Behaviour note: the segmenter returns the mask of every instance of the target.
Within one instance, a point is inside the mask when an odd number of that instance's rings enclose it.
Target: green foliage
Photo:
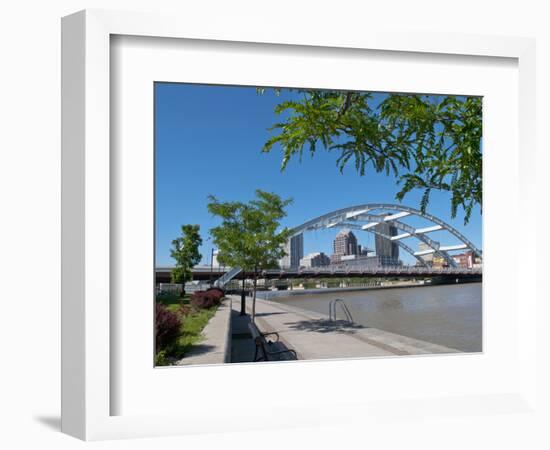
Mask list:
[[[182,358],[191,350],[193,346],[201,342],[204,338],[202,332],[204,328],[217,311],[217,307],[195,311],[181,317],[183,322],[180,328],[178,336],[174,342],[156,352],[155,357],[155,366],[164,366],[169,365]]]
[[[162,303],[165,306],[171,311],[176,312],[181,305],[185,304],[189,304],[189,300],[190,296],[188,295],[180,296],[170,293],[161,293],[156,295],[156,302]]]
[[[203,309],[187,316],[184,321],[181,329],[181,333],[174,345],[169,350],[169,355],[176,359],[182,359],[188,351],[196,344],[203,340],[203,336],[202,331],[209,321],[215,314],[217,310],[217,307],[207,309]]]
[[[371,93],[300,90],[301,100],[280,102],[274,111],[283,117],[282,121],[274,124],[271,130],[277,132],[264,144],[263,151],[269,152],[278,144],[283,150],[282,171],[296,154],[301,159],[304,149],[313,156],[319,145],[330,151],[339,151],[337,165],[341,173],[351,160],[356,170],[363,176],[369,166],[380,172],[397,177],[401,189],[395,197],[400,201],[412,190],[420,188],[423,192],[420,209],[425,212],[432,190],[447,191],[451,194],[451,213],[454,218],[459,207],[464,210],[464,222],[468,222],[474,206],[481,205],[482,195],[482,101],[477,97],[437,96],[401,94],[388,94],[380,101],[375,101]]]
[[[166,350],[161,350],[155,353],[155,366],[164,366],[169,365],[169,361],[167,357],[167,353]]]
[[[171,305],[169,304],[179,303],[182,299],[177,295],[173,293],[169,292],[161,292],[156,295],[156,301],[161,303],[165,305]]]
[[[199,251],[202,240],[199,233],[200,225],[181,225],[181,236],[172,241],[171,257],[177,262],[171,274],[171,279],[173,283],[179,283],[183,284],[192,279],[192,268],[200,262],[202,256]]]
[[[220,225],[209,230],[218,249],[218,261],[226,266],[243,268],[244,270],[258,272],[265,269],[277,267],[278,261],[284,254],[283,246],[291,235],[288,227],[278,231],[281,219],[286,216],[285,208],[292,200],[283,200],[277,194],[256,190],[256,198],[248,203],[238,202],[221,202],[214,196],[209,196],[208,211],[222,220]]]

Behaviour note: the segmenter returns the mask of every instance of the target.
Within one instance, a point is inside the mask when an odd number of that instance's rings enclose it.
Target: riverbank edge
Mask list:
[[[294,296],[298,295],[319,294],[346,292],[368,291],[375,290],[410,288],[442,286],[443,284],[439,283],[435,284],[420,284],[413,283],[409,284],[403,284],[391,286],[375,286],[353,287],[346,288],[342,287],[334,288],[299,289],[293,290],[261,291],[257,291],[257,297],[266,300],[270,300],[274,298]],[[444,285],[455,285],[470,284],[472,283],[448,283]]]
[[[309,321],[328,320],[328,316],[322,313],[306,309],[293,305],[289,305],[270,300],[257,298],[257,312],[256,323],[261,331],[267,333],[276,331],[280,337],[280,341],[288,348],[294,349],[298,355],[298,360],[323,360],[354,359],[407,356],[456,355],[465,353],[458,349],[377,328],[367,327],[363,330],[348,334],[339,330],[334,333],[320,333],[324,336],[333,335],[333,342],[330,348],[338,348],[338,342],[343,338],[356,336],[362,333],[369,333],[363,339],[359,339],[377,347],[381,354],[367,354],[362,351],[357,354],[328,355],[320,356],[311,356],[308,351],[304,351],[303,345],[297,346],[296,338],[310,346],[310,340],[311,332],[292,329],[291,332],[273,324],[269,318],[269,313],[266,317],[262,313],[262,304],[282,310],[290,314],[297,314],[301,319],[290,320],[296,322],[309,315]],[[251,312],[253,297],[246,296],[247,312]],[[240,303],[240,296],[231,296],[236,298]],[[341,347],[344,353],[345,346]],[[388,350],[391,354],[387,354]]]

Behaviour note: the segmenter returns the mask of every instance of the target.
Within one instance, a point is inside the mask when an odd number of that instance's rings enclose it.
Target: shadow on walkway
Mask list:
[[[287,312],[270,312],[268,313],[258,313],[256,314],[256,318],[258,317],[271,316],[275,315],[288,314]]]
[[[184,359],[192,356],[196,356],[204,354],[213,351],[216,347],[212,345],[202,344],[198,343],[200,344],[194,344],[190,346],[190,350],[185,353]]]
[[[250,315],[241,316],[238,310],[232,310],[231,315],[231,326],[232,330],[231,343],[231,362],[233,363],[252,362],[254,357],[255,345],[249,330],[248,325],[250,322]]]
[[[361,325],[342,320],[335,321],[331,321],[327,319],[320,319],[316,320],[306,320],[295,322],[289,322],[285,324],[291,328],[296,330],[323,333],[335,332],[348,333],[353,333],[358,330],[367,328]]]

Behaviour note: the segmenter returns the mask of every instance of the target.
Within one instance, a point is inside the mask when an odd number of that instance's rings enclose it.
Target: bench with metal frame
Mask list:
[[[288,359],[283,356],[293,355],[293,359],[297,359],[297,355],[295,350],[289,349],[274,350],[272,349],[279,341],[279,334],[275,332],[262,333],[252,321],[248,326],[255,344],[254,362],[280,360],[281,358]],[[267,336],[275,336],[275,340],[273,341],[266,339]]]

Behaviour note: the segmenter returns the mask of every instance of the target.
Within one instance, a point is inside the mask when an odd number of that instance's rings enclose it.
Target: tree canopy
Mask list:
[[[464,223],[468,222],[474,207],[482,202],[482,100],[478,97],[440,96],[404,94],[384,94],[376,95],[366,92],[307,90],[297,90],[300,99],[283,101],[275,107],[275,111],[283,119],[270,128],[276,133],[264,144],[263,151],[268,152],[280,144],[283,154],[281,167],[283,171],[293,156],[301,158],[304,150],[313,155],[320,146],[329,151],[339,151],[337,166],[341,172],[349,162],[353,161],[356,170],[363,176],[369,166],[376,171],[394,175],[401,187],[395,197],[400,201],[412,190],[420,188],[423,192],[419,208],[424,212],[429,202],[431,192],[436,190],[449,192],[451,215],[455,217],[459,207],[464,211]]]
[[[286,228],[280,229],[280,220],[286,216],[285,207],[291,203],[291,199],[283,200],[277,194],[256,190],[256,198],[247,203],[236,201],[222,202],[213,196],[209,196],[208,210],[213,215],[219,217],[222,221],[220,225],[209,230],[218,249],[218,260],[223,264],[233,267],[240,267],[248,271],[260,271],[265,269],[277,267],[279,259],[284,256],[283,247],[289,237],[290,230]]]
[[[199,251],[199,248],[202,243],[202,239],[199,233],[200,229],[200,225],[192,225],[189,224],[181,226],[181,236],[176,238],[172,242],[171,256],[176,262],[175,268],[171,271],[171,278],[173,283],[181,283],[184,284],[192,279],[192,268],[200,262],[202,256]]]
[[[255,315],[257,280],[261,270],[278,267],[278,262],[285,254],[284,246],[290,236],[290,229],[286,228],[280,229],[280,222],[286,215],[285,208],[291,203],[291,199],[284,200],[276,194],[259,190],[255,190],[256,198],[246,203],[237,201],[229,202],[220,202],[215,196],[209,196],[208,211],[222,220],[220,225],[209,230],[218,249],[218,259],[221,263],[233,267],[241,267],[244,271],[253,272],[253,288],[252,321],[256,320]]]

